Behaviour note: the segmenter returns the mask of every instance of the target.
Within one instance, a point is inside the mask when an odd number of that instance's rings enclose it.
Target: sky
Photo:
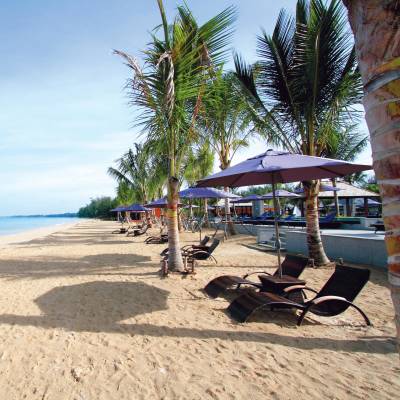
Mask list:
[[[113,49],[123,50],[139,58],[149,39],[149,33],[160,21],[156,0],[2,0],[2,10],[0,16],[0,89],[0,215],[74,212],[95,197],[115,194],[115,181],[107,175],[107,170],[135,141],[142,140],[139,136],[140,128],[134,126],[135,111],[128,106],[126,94],[123,89],[130,72],[118,57],[112,54]],[[281,8],[294,12],[295,0],[266,1],[262,0],[201,0],[186,0],[199,22],[205,21],[230,5],[237,6],[238,16],[232,47],[249,62],[255,61],[256,36],[264,29],[270,34]],[[239,152],[234,159],[235,164],[270,147],[261,141],[254,141],[251,146]],[[173,17],[177,0],[164,0],[168,16]],[[369,147],[356,161],[371,163]],[[359,128],[367,131],[364,121]]]

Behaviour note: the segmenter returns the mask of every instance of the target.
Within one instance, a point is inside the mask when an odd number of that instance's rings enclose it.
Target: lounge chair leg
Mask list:
[[[345,302],[351,307],[355,308],[362,316],[367,326],[371,326],[371,323],[368,317],[367,316],[359,307],[348,301],[343,300],[341,301]],[[310,309],[313,305],[314,304],[311,304],[303,310],[299,317],[297,322],[297,326],[300,326],[302,323],[306,314]]]
[[[352,303],[349,303],[350,306],[354,308],[361,314],[364,319],[365,322],[367,326],[371,326],[372,325],[369,319],[365,313],[357,306]]]
[[[303,321],[305,316],[309,309],[309,307],[308,307],[303,310],[298,318],[297,322],[297,326],[301,326],[301,325]]]

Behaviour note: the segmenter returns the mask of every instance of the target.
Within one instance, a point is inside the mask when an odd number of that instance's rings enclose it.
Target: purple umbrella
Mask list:
[[[120,206],[115,208],[110,210],[110,212],[123,212],[127,211],[126,208],[126,206]]]
[[[359,172],[371,169],[372,167],[368,165],[356,164],[339,160],[302,155],[281,151],[269,150],[262,154],[244,161],[236,165],[202,179],[198,181],[198,187],[215,186],[236,187],[271,183],[273,191],[273,200],[275,209],[277,209],[277,200],[275,194],[275,187],[276,183],[285,183],[317,179],[341,177],[352,173]],[[280,277],[282,275],[281,264],[279,230],[276,212],[274,216],[276,244]]]
[[[145,205],[145,207],[150,208],[167,208],[168,202],[166,197],[163,197]],[[179,202],[177,206],[181,206],[183,204]]]
[[[139,204],[135,204],[135,203],[125,207],[125,211],[139,213],[144,213],[150,211],[150,210]]]
[[[236,200],[233,200],[232,203],[244,203],[254,201],[263,200],[263,196],[255,194],[251,194],[251,195],[246,196]]]
[[[183,190],[179,192],[179,197],[182,198],[195,199],[195,198],[199,199],[203,198],[210,199],[214,198],[218,199],[227,198],[240,198],[240,196],[227,192],[210,187],[190,187],[190,188]]]
[[[271,199],[275,196],[274,195],[278,198],[298,198],[302,197],[300,196],[299,195],[283,189],[278,189],[273,192],[270,192],[262,196],[263,199]]]

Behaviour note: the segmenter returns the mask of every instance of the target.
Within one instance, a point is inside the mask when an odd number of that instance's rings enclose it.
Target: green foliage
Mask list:
[[[164,184],[166,179],[166,163],[161,159],[154,156],[149,148],[135,142],[133,149],[129,149],[123,156],[116,161],[116,168],[109,167],[108,173],[118,181],[117,198],[124,204],[136,202],[141,204],[145,204],[154,198]]]
[[[194,125],[204,93],[204,87],[214,74],[214,69],[219,67],[227,56],[226,46],[230,39],[232,31],[231,25],[235,17],[235,10],[231,7],[223,11],[203,24],[199,25],[186,5],[177,7],[177,14],[172,24],[168,24],[161,0],[158,1],[162,19],[163,37],[152,34],[152,40],[144,52],[144,70],[133,57],[120,51],[116,51],[126,62],[133,72],[133,78],[128,81],[127,86],[131,100],[131,104],[141,109],[140,117],[137,122],[143,129],[149,146],[155,154],[168,161],[168,177],[176,176],[185,164],[185,158],[190,152],[196,137]]]
[[[203,100],[197,126],[202,140],[210,143],[211,147],[218,156],[221,169],[225,169],[229,166],[234,155],[240,148],[248,146],[248,139],[253,132],[250,128],[251,116],[248,110],[246,101],[237,78],[234,73],[223,73],[221,68],[216,74],[214,78],[206,87],[206,94]]]
[[[78,217],[83,218],[94,218],[107,219],[111,219],[113,216],[110,210],[118,206],[118,201],[109,197],[98,197],[100,198],[91,199],[90,203],[84,207],[80,208],[78,212]]]
[[[239,57],[235,57],[236,72],[248,97],[250,110],[256,129],[264,135],[269,142],[293,152],[307,155],[324,156],[330,148],[337,147],[338,135],[343,136],[355,123],[361,114],[352,106],[361,103],[362,93],[361,79],[356,63],[355,50],[351,42],[351,33],[348,28],[344,8],[339,0],[333,0],[327,5],[321,0],[313,0],[309,3],[303,0],[298,0],[295,19],[282,10],[279,16],[272,36],[262,33],[258,38],[257,52],[260,59],[256,64],[249,66]]]
[[[191,151],[186,158],[184,167],[182,173],[184,179],[188,184],[188,186],[193,186],[197,181],[203,177],[208,175],[212,172],[214,163],[214,154],[211,150],[210,146],[208,142],[204,142],[195,148]]]
[[[357,173],[349,175],[345,177],[345,181],[349,183],[367,190],[369,190],[376,193],[380,193],[379,191],[379,187],[377,183],[375,175],[368,175],[370,174],[363,172],[359,172],[361,173]]]

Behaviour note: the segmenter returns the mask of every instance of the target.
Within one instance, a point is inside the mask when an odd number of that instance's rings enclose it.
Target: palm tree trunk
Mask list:
[[[397,0],[345,0],[344,2],[348,9],[350,23],[354,33],[357,56],[364,87],[364,103],[367,124],[370,132],[374,168],[382,197],[384,224],[386,229],[386,235],[385,239],[388,255],[389,279],[394,307],[398,341],[400,346],[400,127],[400,106],[398,102],[400,95],[400,33],[399,26],[400,4]]]
[[[334,196],[334,204],[335,206],[336,216],[339,216],[340,214],[340,208],[338,195],[337,191],[335,191],[333,192]],[[332,186],[336,188],[336,178],[331,178]]]
[[[225,200],[225,217],[229,234],[231,235],[235,235],[237,234],[232,218],[230,211],[230,205],[229,200],[227,197]],[[229,192],[229,188],[225,186],[224,190],[225,192]]]
[[[208,215],[208,200],[206,197],[204,200],[204,225],[206,228],[210,228],[210,225]]]
[[[171,271],[183,271],[184,269],[182,257],[180,249],[180,245],[178,223],[178,187],[179,183],[178,179],[172,176],[168,180],[168,199],[167,216],[168,238],[168,269]]]
[[[319,225],[318,206],[319,181],[309,181],[307,182],[303,182],[306,198],[306,222],[307,240],[309,257],[313,259],[314,265],[319,266],[326,265],[329,261],[324,250],[321,238]]]

